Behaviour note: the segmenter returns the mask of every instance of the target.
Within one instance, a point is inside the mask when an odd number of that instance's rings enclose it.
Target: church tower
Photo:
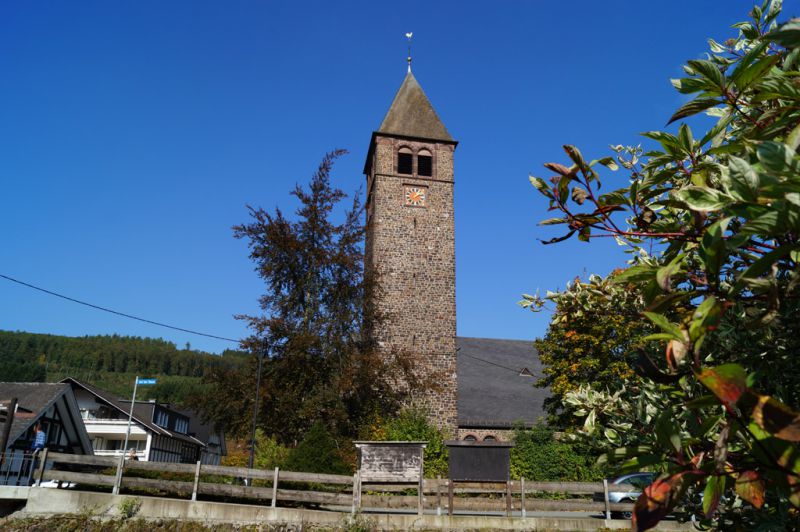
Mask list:
[[[381,351],[388,357],[401,355],[412,361],[414,374],[433,383],[434,387],[413,396],[412,401],[426,408],[433,423],[456,434],[457,418],[454,196],[454,151],[457,145],[444,126],[410,69],[378,130],[373,132],[364,170],[367,180],[367,209],[366,268],[377,273],[377,288],[374,302],[382,317],[373,333]]]

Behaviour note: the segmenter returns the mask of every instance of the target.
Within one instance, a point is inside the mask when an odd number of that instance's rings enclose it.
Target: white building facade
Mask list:
[[[153,401],[137,401],[133,408],[127,446],[125,442],[132,401],[119,398],[95,387],[68,377],[62,381],[71,385],[95,455],[102,456],[130,456],[133,450],[138,460],[162,462],[193,463],[199,460],[205,464],[218,465],[225,450],[224,435],[201,423],[195,416]]]

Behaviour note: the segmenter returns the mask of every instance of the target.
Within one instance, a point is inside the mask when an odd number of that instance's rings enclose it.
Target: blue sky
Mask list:
[[[351,152],[335,166],[334,183],[353,192],[365,181],[361,172],[371,132],[378,127],[405,73],[405,32],[414,31],[414,72],[451,134],[460,142],[456,152],[456,224],[458,335],[530,339],[545,333],[549,316],[531,314],[515,305],[521,293],[558,289],[577,274],[606,273],[626,260],[619,247],[609,240],[544,246],[536,240],[556,236],[557,230],[536,224],[548,216],[545,202],[528,183],[529,172],[546,177],[543,162],[565,162],[561,144],[577,144],[589,159],[609,154],[608,144],[637,144],[639,132],[660,128],[684,99],[668,83],[686,60],[702,56],[709,36],[720,41],[735,34],[729,25],[743,19],[754,2],[739,0],[516,2],[296,2],[175,0],[126,2],[5,2],[0,12],[0,272],[67,295],[150,319],[231,338],[246,336],[245,326],[232,315],[255,312],[263,285],[249,262],[245,243],[232,238],[231,226],[247,220],[246,204],[293,210],[289,189],[308,178],[325,152],[340,147]],[[216,353],[230,344],[163,329],[82,307],[0,280],[0,329],[74,335],[117,334],[159,337]],[[797,14],[790,3],[782,18]]]

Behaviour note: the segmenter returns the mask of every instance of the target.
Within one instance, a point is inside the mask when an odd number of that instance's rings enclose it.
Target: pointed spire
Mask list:
[[[381,133],[426,139],[453,142],[452,138],[439,118],[430,102],[419,84],[409,69],[406,76],[377,132]]]

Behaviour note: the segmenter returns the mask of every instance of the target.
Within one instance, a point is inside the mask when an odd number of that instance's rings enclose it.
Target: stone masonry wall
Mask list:
[[[373,333],[385,355],[412,357],[414,375],[436,385],[412,400],[430,410],[431,421],[455,435],[457,423],[456,326],[455,291],[455,253],[453,179],[453,144],[411,141],[377,135],[371,173],[368,177],[367,266],[377,271],[378,288],[375,302],[383,318]],[[416,176],[416,163],[413,175],[397,175],[396,154],[401,147],[410,148],[415,155],[422,148],[429,150],[433,157],[433,177]],[[405,206],[405,186],[426,187],[426,207]]]
[[[503,442],[514,441],[514,430],[506,429],[480,429],[458,428],[456,435],[456,439],[463,440],[468,437],[472,437],[479,441],[484,441],[488,438]]]

